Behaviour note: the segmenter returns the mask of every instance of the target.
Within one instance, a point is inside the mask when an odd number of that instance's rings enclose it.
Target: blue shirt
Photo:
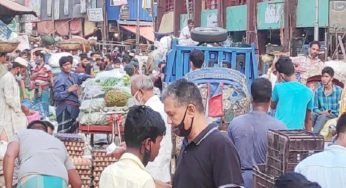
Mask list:
[[[337,86],[338,85],[333,85],[332,92],[330,95],[326,96],[324,92],[324,88],[325,87],[321,86],[315,91],[314,104],[313,112],[318,113],[324,111],[331,110],[331,114],[335,115],[337,117],[339,114],[339,106],[340,108],[339,102],[341,97],[342,91],[341,87]]]
[[[296,129],[304,129],[305,125],[306,110],[312,110],[313,106],[313,93],[309,88],[302,84],[296,81],[292,81],[288,82],[277,83],[274,88],[272,95],[272,101],[276,103],[276,107],[275,118],[281,121],[286,125],[289,130]]]
[[[234,143],[239,155],[241,163],[242,174],[245,188],[252,188],[253,176],[251,169],[256,166],[260,164],[264,164],[266,162],[267,142],[267,133],[269,129],[276,130],[287,130],[286,126],[281,122],[263,112],[257,111],[253,111],[246,114],[239,116],[235,118],[230,122],[229,127],[228,134]]]
[[[56,113],[57,116],[63,112],[66,108],[69,110],[68,106],[72,106],[66,104],[66,101],[73,102],[77,104],[79,104],[78,96],[77,91],[73,92],[68,92],[68,88],[73,85],[76,84],[80,85],[85,80],[90,77],[89,75],[85,74],[79,74],[73,73],[67,74],[63,72],[62,72],[57,75],[57,77],[53,80],[55,80],[54,87],[54,99],[56,103],[57,106]]]

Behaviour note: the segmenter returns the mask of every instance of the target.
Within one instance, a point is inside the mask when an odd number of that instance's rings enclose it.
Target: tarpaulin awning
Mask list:
[[[0,17],[3,16],[10,16],[19,15],[28,14],[32,14],[36,16],[37,16],[36,12],[35,12],[31,9],[15,2],[8,0],[0,0]]]
[[[140,31],[140,36],[152,42],[154,42],[154,31],[152,26],[141,26],[139,27]],[[136,34],[136,30],[137,30],[135,25],[120,25],[120,27],[132,33]]]

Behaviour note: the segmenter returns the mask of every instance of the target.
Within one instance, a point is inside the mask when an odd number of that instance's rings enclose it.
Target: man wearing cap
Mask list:
[[[22,111],[21,108],[20,93],[19,86],[16,80],[16,76],[25,71],[28,64],[23,58],[17,58],[15,62],[12,63],[12,68],[5,75],[0,78],[0,136],[0,140],[7,140],[14,135],[14,133],[18,132],[26,128],[27,121],[26,117]]]

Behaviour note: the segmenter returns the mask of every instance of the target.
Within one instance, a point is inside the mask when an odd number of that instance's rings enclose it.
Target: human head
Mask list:
[[[311,182],[308,180],[302,175],[298,173],[293,172],[289,172],[280,176],[275,182],[274,188],[321,188],[317,183]]]
[[[153,88],[154,90],[154,85],[152,80],[149,76],[143,75],[134,75],[131,79],[131,93],[138,102],[144,104],[148,99],[154,95]]]
[[[64,56],[60,58],[59,63],[61,70],[66,73],[70,73],[71,71],[72,66],[72,62],[73,58],[70,56]]]
[[[328,66],[326,67],[324,67],[322,71],[321,77],[321,81],[324,86],[326,86],[330,84],[332,84],[332,83],[334,76],[334,72],[333,68],[332,68]]]
[[[113,58],[114,68],[120,68],[121,66],[121,62],[119,58]]]
[[[87,54],[83,53],[78,56],[80,56],[80,60],[83,66],[87,65],[88,63],[89,65],[89,59]]]
[[[204,53],[200,50],[194,50],[192,51],[191,51],[189,59],[190,61],[190,65],[192,70],[200,69],[202,66],[204,62]]]
[[[40,120],[35,120],[28,124],[27,129],[32,129],[43,130],[44,132],[48,132],[48,127],[46,123]]]
[[[106,54],[104,57],[104,62],[108,64],[109,63],[111,63],[111,60],[112,58],[110,54]]]
[[[0,52],[0,64],[5,63],[7,60],[7,56],[6,58],[7,53],[4,52]]]
[[[191,19],[190,19],[187,21],[189,30],[191,30],[194,26],[194,21]]]
[[[126,146],[130,149],[138,150],[138,152],[141,156],[143,165],[146,165],[149,161],[153,161],[158,154],[160,147],[160,143],[166,131],[165,124],[160,114],[156,112],[149,107],[141,105],[142,106],[134,106],[130,108],[125,121],[125,125],[124,134]]]
[[[96,61],[96,59],[101,59],[101,53],[99,52],[93,52],[92,54],[91,52],[91,57],[93,61]]]
[[[14,63],[18,63],[20,65],[16,65],[16,66],[13,64],[14,67],[19,67],[20,69],[20,73],[25,73],[28,66],[28,61],[25,59],[21,57],[18,57],[14,59]]]
[[[34,53],[36,58],[35,59],[37,64],[43,64],[44,62],[44,54],[40,51],[35,51],[35,53]]]
[[[124,72],[125,70],[126,74],[128,74],[130,77],[134,75],[135,69],[135,67],[131,64],[126,64],[124,67]]]
[[[309,46],[310,46],[310,55],[313,59],[314,58],[318,57],[321,45],[320,44],[318,41],[312,41]]]
[[[26,71],[26,66],[25,66],[22,64],[18,62],[12,62],[11,71],[14,75],[18,75]]]
[[[270,81],[268,79],[264,78],[259,78],[254,80],[251,86],[251,91],[252,99],[255,104],[262,103],[269,103],[271,98],[272,92],[272,85]]]
[[[180,79],[170,84],[164,91],[162,96],[164,104],[164,109],[167,114],[167,123],[171,124],[173,128],[178,129],[183,122],[183,128],[189,132],[193,131],[193,123],[195,118],[200,120],[200,118],[204,118],[205,114],[204,113],[204,108],[203,104],[202,97],[198,88],[194,83],[190,82],[185,79]],[[186,137],[190,136],[188,135],[183,135]]]
[[[294,66],[292,60],[288,57],[280,57],[277,62],[276,61],[275,67],[277,74],[277,80],[280,82],[285,81],[289,81],[289,77],[293,76],[295,72]]]

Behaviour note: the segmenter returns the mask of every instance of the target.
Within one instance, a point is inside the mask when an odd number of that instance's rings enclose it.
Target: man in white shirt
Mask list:
[[[130,108],[126,118],[124,134],[126,146],[127,147],[125,152],[117,162],[107,167],[102,173],[100,179],[100,188],[155,188],[155,182],[152,176],[146,171],[145,167],[149,161],[153,161],[158,154],[160,148],[160,144],[166,131],[165,125],[159,113],[148,107],[142,105],[140,106],[134,106]]]
[[[335,144],[328,147],[322,152],[313,155],[305,159],[297,165],[294,172],[302,173],[309,181],[317,182],[320,186],[324,188],[328,188],[345,187],[346,183],[346,121],[346,112],[340,116],[337,123],[336,130],[337,134]]]
[[[172,142],[171,129],[171,125],[167,123],[167,115],[164,111],[164,107],[163,104],[158,96],[154,94],[154,85],[152,80],[150,77],[143,75],[136,75],[132,77],[131,84],[131,92],[138,104],[139,104],[151,107],[156,112],[160,113],[162,119],[164,120],[166,129],[166,133],[162,140],[160,150],[158,155],[153,162],[149,162],[146,168],[156,181],[157,180],[164,182],[171,182],[170,167],[170,163],[172,151]]]
[[[194,21],[190,19],[187,21],[188,25],[183,28],[180,33],[179,38],[179,44],[182,45],[186,45],[186,46],[190,45],[194,45],[195,43],[191,38],[191,33],[190,33],[194,26]]]

